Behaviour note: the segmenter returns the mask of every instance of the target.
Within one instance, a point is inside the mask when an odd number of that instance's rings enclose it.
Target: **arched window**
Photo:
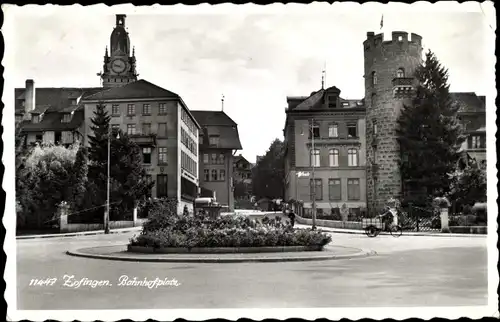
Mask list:
[[[330,167],[338,167],[339,165],[338,158],[339,160],[339,153],[338,149],[330,149],[329,152],[329,163]]]
[[[352,149],[348,149],[348,166],[354,166],[352,167],[358,166],[358,152],[356,149],[350,148]]]
[[[399,68],[397,71],[396,76],[398,78],[403,78],[405,77],[405,73],[403,68]]]
[[[317,149],[313,149],[315,150],[311,150],[311,154],[310,163],[312,167],[319,167],[320,165],[320,151]]]
[[[372,85],[376,85],[377,83],[377,75],[375,71],[373,71],[371,76],[372,78]]]

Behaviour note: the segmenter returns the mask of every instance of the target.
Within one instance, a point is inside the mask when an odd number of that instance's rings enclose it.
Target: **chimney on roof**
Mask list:
[[[36,106],[34,80],[30,79],[27,79],[25,85],[25,92],[24,96],[25,100],[25,104],[24,106],[25,112],[23,118],[25,120],[31,120],[31,116],[30,112],[34,110]]]

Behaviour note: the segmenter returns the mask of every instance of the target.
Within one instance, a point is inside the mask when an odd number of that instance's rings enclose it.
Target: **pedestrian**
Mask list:
[[[295,215],[293,211],[291,210],[290,209],[288,216],[290,220],[291,226],[293,229],[295,220]]]

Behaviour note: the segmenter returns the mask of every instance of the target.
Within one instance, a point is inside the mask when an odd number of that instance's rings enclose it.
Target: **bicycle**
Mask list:
[[[363,218],[362,222],[365,232],[367,236],[372,238],[378,236],[383,229],[382,218],[388,215],[393,215],[389,210],[383,214],[378,216],[375,218]],[[389,223],[389,226],[388,226],[391,236],[396,237],[400,237],[402,234],[402,230],[401,226],[393,224],[394,223]]]

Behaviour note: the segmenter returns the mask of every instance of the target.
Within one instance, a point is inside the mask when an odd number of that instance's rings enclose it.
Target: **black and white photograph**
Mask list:
[[[492,1],[444,2],[399,3],[315,2],[309,3],[162,5],[29,5],[3,4],[4,78],[2,97],[3,184],[6,198],[3,218],[7,320],[176,320],[294,318],[327,319],[498,318],[497,182],[495,79],[496,11]]]

